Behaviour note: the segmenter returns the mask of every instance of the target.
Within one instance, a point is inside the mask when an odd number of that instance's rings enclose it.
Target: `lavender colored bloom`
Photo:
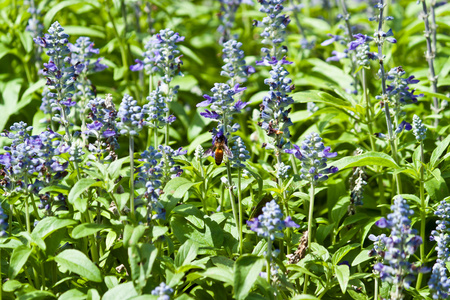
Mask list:
[[[149,149],[144,151],[141,155],[141,158],[138,160],[143,162],[143,165],[139,168],[138,181],[144,183],[146,190],[145,194],[143,196],[146,200],[148,209],[152,216],[149,216],[149,219],[165,219],[165,213],[163,205],[159,201],[159,197],[162,193],[162,184],[161,179],[163,175],[161,160],[163,156],[160,152],[156,151],[153,147],[149,147]]]
[[[286,153],[294,154],[297,159],[301,160],[301,179],[306,180],[315,185],[320,182],[324,181],[329,178],[327,174],[333,174],[339,170],[335,167],[328,167],[326,161],[327,163],[328,158],[332,158],[337,156],[337,152],[330,153],[331,148],[324,146],[322,139],[318,134],[313,132],[307,136],[303,142],[301,147],[294,145],[294,149],[285,149]]]
[[[159,87],[157,89],[151,92],[147,99],[148,103],[143,106],[143,108],[148,114],[147,120],[150,127],[155,128],[163,128],[166,124],[170,124],[175,121],[176,118],[172,115],[166,117],[166,115],[169,110],[167,103],[168,102],[165,96],[162,92]]]
[[[253,2],[250,0],[219,0],[220,4],[220,11],[219,17],[221,24],[217,29],[222,35],[219,42],[221,44],[225,44],[231,37],[230,32],[234,25],[236,12],[241,4],[246,4],[253,5]]]
[[[413,133],[416,138],[416,140],[420,142],[421,141],[425,140],[426,136],[427,129],[420,118],[416,115],[414,115],[413,118],[413,122],[412,127],[413,129]]]
[[[130,67],[130,70],[135,71],[143,69],[149,74],[159,73],[161,75],[163,83],[168,84],[173,80],[174,76],[181,74],[178,69],[182,64],[180,52],[178,49],[177,43],[184,41],[184,37],[169,29],[163,29],[157,34],[153,36],[145,46],[144,61],[136,60],[137,64]]]
[[[86,102],[95,97],[95,92],[92,88],[91,82],[88,78],[88,75],[97,72],[101,71],[107,68],[107,66],[100,63],[101,58],[92,61],[92,57],[97,54],[99,54],[99,49],[94,48],[94,43],[90,41],[90,37],[79,37],[75,44],[68,44],[68,47],[71,52],[71,64],[76,67],[76,73],[79,77],[75,85],[77,91],[74,95],[74,97],[79,103],[79,108],[82,114],[85,109]]]
[[[173,292],[173,289],[165,284],[163,281],[160,285],[153,290],[152,289],[151,295],[158,296],[158,300],[169,300],[172,298],[170,297]]]
[[[289,217],[282,221],[283,215],[279,206],[274,199],[270,202],[268,202],[262,210],[262,214],[256,219],[251,220],[247,221],[247,225],[250,226],[251,230],[257,233],[257,235],[266,238],[271,241],[275,240],[275,238],[279,238],[283,237],[282,231],[287,227],[292,227],[297,228],[300,226],[293,222],[290,217]]]
[[[161,164],[162,162],[162,171],[163,177],[162,179],[164,183],[168,182],[171,178],[180,177],[183,171],[180,166],[175,165],[174,157],[182,155],[186,155],[187,151],[182,149],[181,147],[174,151],[170,146],[166,146],[160,145],[159,147],[159,151],[162,155]]]
[[[69,129],[72,125],[68,118],[70,114],[70,108],[75,104],[72,100],[73,93],[75,90],[75,76],[76,68],[70,64],[70,51],[67,46],[69,37],[59,23],[55,22],[50,27],[47,34],[42,37],[34,38],[35,43],[46,49],[46,53],[50,58],[48,63],[44,63],[43,73],[47,80],[46,84],[49,90],[46,96],[46,100],[50,105],[59,107],[56,109],[52,109],[53,115],[52,120],[59,122],[66,128],[66,139],[71,140],[69,133]]]
[[[356,48],[357,52],[356,57],[357,64],[361,66],[367,66],[367,68],[370,64],[370,60],[374,60],[377,59],[377,54],[372,52],[370,52],[370,47],[367,43],[363,43]]]
[[[366,35],[364,35],[360,33],[357,34],[352,37],[356,38],[356,40],[348,43],[348,49],[351,50],[356,50],[357,47],[361,45],[366,43],[372,39]]]
[[[391,233],[389,237],[383,236],[376,238],[371,234],[370,239],[378,243],[374,249],[377,254],[381,255],[383,262],[379,262],[374,265],[374,270],[379,272],[381,280],[394,284],[390,295],[392,299],[403,299],[403,289],[408,288],[414,279],[414,275],[420,272],[424,273],[428,271],[427,268],[415,266],[408,261],[410,256],[412,256],[422,243],[421,237],[416,235],[416,231],[411,228],[411,222],[410,217],[415,213],[410,208],[406,201],[400,195],[394,199],[394,203],[391,207],[391,213],[385,218],[380,219],[376,224],[379,228],[387,228],[391,229]]]
[[[205,112],[201,112],[200,115],[214,120],[219,121],[218,130],[224,132],[233,132],[237,131],[239,127],[238,124],[232,124],[233,119],[232,115],[240,112],[244,108],[246,104],[239,100],[235,102],[234,97],[247,88],[241,88],[238,83],[232,88],[227,84],[217,82],[211,90],[213,94],[212,96],[206,95],[203,96],[206,100],[197,104],[197,107],[206,107],[210,105],[211,111],[205,109]],[[222,126],[226,123],[227,125],[226,131]]]
[[[333,56],[327,58],[326,60],[327,62],[334,61],[339,61],[344,58],[347,58],[348,56],[346,52],[339,52],[335,50],[332,51]]]
[[[134,136],[138,134],[143,128],[143,127],[147,125],[147,121],[145,121],[145,115],[146,111],[142,109],[132,97],[126,94],[123,98],[119,108],[117,116],[118,116],[119,120],[117,123],[117,127],[122,135],[130,135]]]
[[[337,41],[339,41],[343,39],[343,37],[339,35],[327,34],[330,38],[331,37],[330,39],[326,40],[321,43],[321,46],[327,46]]]
[[[7,235],[6,231],[8,228],[8,221],[7,223],[8,217],[1,206],[0,207],[0,237],[6,237]]]
[[[221,75],[230,78],[227,83],[231,85],[233,82],[237,82],[241,83],[246,81],[249,75],[255,72],[254,68],[246,65],[244,58],[244,51],[240,49],[243,44],[232,39],[228,41],[223,44],[223,60],[225,64],[222,68]]]
[[[245,163],[249,158],[250,160],[249,152],[246,148],[245,144],[244,143],[240,137],[236,137],[235,139],[234,137],[234,144],[231,149],[233,156],[231,159],[232,163],[232,167],[237,168],[244,168],[245,166],[244,162]]]
[[[418,80],[414,80],[414,76],[410,76],[407,78],[402,78],[406,73],[403,68],[400,66],[392,69],[387,73],[386,78],[387,81],[391,81],[391,84],[387,88],[388,96],[390,100],[390,104],[396,107],[401,106],[412,103],[417,103],[419,97],[423,97],[423,94],[416,95],[414,94],[415,90],[410,90],[408,84],[414,84],[419,82]]]
[[[405,121],[402,121],[398,127],[396,128],[395,133],[398,134],[402,132],[403,130],[410,131],[412,128],[411,124]]]
[[[442,200],[437,208],[435,215],[439,218],[436,222],[436,230],[433,230],[429,240],[436,241],[437,245],[436,244],[437,260],[433,267],[431,277],[428,283],[433,299],[447,299],[450,295],[450,280],[446,266],[446,263],[450,262],[450,204],[444,200]]]
[[[95,137],[94,143],[89,144],[88,149],[100,159],[102,154],[105,154],[104,160],[108,161],[116,158],[115,150],[119,148],[119,145],[117,140],[118,134],[118,130],[116,123],[117,112],[110,94],[108,94],[105,99],[99,98],[92,99],[87,104],[87,108],[90,112],[87,117],[93,122],[86,125],[87,129],[86,134]]]

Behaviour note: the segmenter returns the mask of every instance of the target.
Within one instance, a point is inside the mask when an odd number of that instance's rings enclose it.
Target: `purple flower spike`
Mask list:
[[[131,71],[138,71],[143,70],[144,66],[143,62],[141,60],[137,59],[135,61],[136,65],[131,65],[130,68]]]
[[[216,112],[214,111],[210,111],[206,109],[205,112],[201,112],[200,115],[206,118],[209,118],[214,120],[218,120],[220,119],[220,115]]]
[[[330,34],[326,34],[331,37],[330,39],[326,40],[321,43],[321,46],[327,46],[337,41],[342,40],[342,36]]]
[[[333,56],[330,57],[326,59],[327,62],[334,61],[339,61],[344,58],[346,58],[348,57],[347,53],[341,52],[339,52],[335,50],[332,51]]]

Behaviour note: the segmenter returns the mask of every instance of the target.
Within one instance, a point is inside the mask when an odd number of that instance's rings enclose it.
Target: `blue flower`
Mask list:
[[[395,286],[392,290],[391,295],[391,299],[401,299],[402,292],[404,288],[408,288],[414,279],[414,275],[420,272],[424,273],[429,271],[427,268],[415,266],[409,262],[409,257],[412,256],[422,243],[421,237],[416,235],[416,231],[411,228],[411,222],[410,217],[415,213],[410,208],[406,201],[400,195],[394,199],[394,203],[391,207],[392,213],[387,216],[387,218],[382,218],[375,223],[378,227],[391,229],[391,233],[389,237],[385,235],[376,238],[372,235],[368,238],[377,243],[374,252],[380,255],[383,261],[374,265],[374,270],[380,273],[381,280],[391,283]]]
[[[436,244],[437,260],[433,267],[431,277],[428,283],[432,294],[433,299],[447,299],[450,295],[450,279],[447,272],[446,263],[450,262],[450,203],[448,203],[444,200],[442,200],[434,213],[439,218],[436,222],[436,230],[433,230],[429,240],[436,241],[437,245]]]
[[[251,220],[247,221],[247,225],[250,226],[251,230],[257,233],[257,235],[262,237],[267,238],[272,241],[277,237],[283,237],[283,230],[287,227],[293,227],[298,228],[299,226],[289,217],[282,221],[283,215],[279,206],[274,199],[273,201],[268,202],[262,210],[262,214],[256,219]]]
[[[236,137],[235,139],[234,137],[234,144],[231,149],[233,156],[231,160],[233,163],[232,167],[237,168],[244,168],[245,166],[244,162],[245,163],[249,158],[250,160],[249,152],[246,148],[245,144],[244,143],[240,137]],[[212,138],[215,140],[216,136]]]
[[[145,119],[145,115],[146,111],[142,109],[132,97],[126,94],[123,98],[117,115],[119,119],[117,123],[117,127],[122,135],[128,135],[128,134],[133,136],[138,134],[143,128],[143,127],[147,125],[147,121]]]
[[[369,37],[360,33],[357,34],[352,36],[357,39],[348,43],[348,50],[356,50],[357,47],[366,43],[371,40],[373,39]]]
[[[294,149],[286,149],[285,152],[292,154],[301,161],[301,179],[306,180],[315,185],[319,182],[324,181],[329,178],[327,174],[333,174],[339,170],[335,167],[328,167],[326,161],[327,163],[328,158],[333,158],[337,156],[336,152],[331,153],[331,148],[324,146],[322,139],[318,134],[313,132],[307,136],[303,142],[301,147],[294,145]]]
[[[0,205],[0,237],[6,237],[7,235],[6,231],[8,228],[8,224],[7,219],[8,221],[8,217],[5,213],[2,207]]]
[[[160,285],[153,290],[151,291],[151,295],[158,296],[157,300],[169,300],[171,299],[170,295],[173,293],[173,289],[165,284],[163,281]]]
[[[413,133],[416,138],[416,140],[420,142],[421,141],[425,140],[426,136],[427,129],[420,118],[416,115],[414,115],[413,118],[413,122],[412,127],[413,129]]]

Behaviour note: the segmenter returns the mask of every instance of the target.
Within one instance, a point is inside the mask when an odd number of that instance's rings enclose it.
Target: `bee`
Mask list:
[[[224,136],[222,132],[219,132],[213,139],[213,146],[206,151],[203,156],[203,157],[214,156],[216,165],[220,165],[222,163],[224,154],[228,157],[232,159],[233,155],[227,145],[227,138]]]

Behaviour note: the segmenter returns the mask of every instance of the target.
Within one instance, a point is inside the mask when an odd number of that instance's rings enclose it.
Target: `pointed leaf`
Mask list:
[[[234,292],[235,298],[239,300],[244,299],[248,295],[260,272],[264,264],[264,260],[260,257],[253,255],[245,255],[247,256],[242,256],[236,260],[234,268]]]
[[[361,166],[371,166],[376,165],[391,168],[397,169],[399,167],[392,158],[388,155],[384,153],[378,152],[368,152],[360,155],[345,157],[341,159],[329,164],[336,167],[340,170]]]
[[[348,266],[346,265],[338,265],[340,266],[336,266],[335,270],[336,272],[336,276],[338,280],[339,284],[341,288],[342,293],[345,294],[349,280],[350,271]]]
[[[9,265],[8,275],[10,279],[14,279],[19,273],[22,268],[27,261],[29,257],[32,252],[32,248],[30,248],[24,245],[19,246],[13,250],[11,257],[10,266]]]
[[[60,253],[55,257],[55,261],[60,265],[72,272],[73,272],[91,281],[98,282],[102,282],[102,276],[100,271],[98,268],[85,254],[78,250],[74,249],[67,249]]]

